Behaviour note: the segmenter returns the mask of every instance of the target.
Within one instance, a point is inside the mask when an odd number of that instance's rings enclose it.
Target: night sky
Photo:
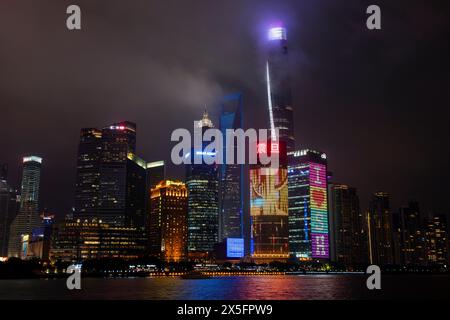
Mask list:
[[[450,93],[450,45],[449,18],[440,1],[385,1],[316,0],[312,1],[216,0],[113,1],[109,0],[33,1],[0,1],[0,163],[8,162],[10,169],[10,184],[20,184],[20,160],[23,155],[34,154],[44,157],[41,196],[42,206],[62,216],[68,212],[73,204],[76,158],[79,130],[83,127],[101,127],[121,119],[137,122],[138,155],[149,161],[170,159],[170,133],[177,128],[192,129],[193,121],[199,119],[206,104],[213,120],[217,125],[219,112],[215,102],[223,95],[237,91],[244,93],[247,127],[266,127],[268,118],[264,73],[264,46],[267,28],[272,22],[284,21],[288,31],[297,148],[317,148],[326,152],[335,181],[358,187],[364,210],[371,193],[383,190],[391,193],[393,210],[410,199],[418,199],[425,211],[449,212],[448,126]],[[77,3],[82,8],[82,31],[69,31],[66,27],[66,6]],[[366,9],[369,4],[379,4],[382,11],[382,31],[369,31],[366,27]],[[170,166],[168,176],[183,178],[183,169]]]

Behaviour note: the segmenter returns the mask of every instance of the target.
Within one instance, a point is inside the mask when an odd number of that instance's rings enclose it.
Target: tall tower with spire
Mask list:
[[[209,116],[207,111],[206,106],[205,107],[202,118],[201,120],[197,121],[197,125],[199,128],[203,128],[207,129],[208,128],[214,128],[214,124],[213,123],[209,118]]]
[[[280,24],[269,29],[268,33],[267,48],[266,76],[268,103],[270,128],[272,141],[280,141],[285,143],[287,152],[294,151],[295,147],[293,115],[292,97],[290,83],[287,40],[287,30]],[[279,131],[279,136],[274,135],[276,127]]]
[[[207,164],[203,161],[200,163],[194,163],[194,157],[202,157],[206,145],[203,145],[199,150],[191,149],[191,164],[186,165],[186,185],[188,192],[188,253],[190,258],[196,260],[203,260],[210,257],[215,245],[218,241],[219,221],[219,197],[218,192],[219,188],[218,177],[218,166],[215,164]],[[197,121],[196,125],[203,130],[215,127],[205,110],[201,120]]]

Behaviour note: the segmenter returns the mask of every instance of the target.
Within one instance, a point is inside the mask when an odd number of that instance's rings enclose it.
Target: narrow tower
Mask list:
[[[26,247],[22,247],[22,238],[30,235],[33,229],[39,227],[41,224],[41,220],[38,211],[40,181],[42,158],[35,156],[23,157],[23,169],[20,206],[19,212],[11,225],[8,250],[8,256],[11,257],[26,258]]]
[[[271,138],[273,142],[279,140],[285,143],[287,152],[295,151],[295,145],[293,119],[293,109],[290,82],[288,56],[287,37],[287,32],[285,28],[280,25],[269,28],[268,35],[267,52],[266,75],[269,114],[269,118],[271,133]],[[279,136],[276,136],[275,131],[276,127],[279,131]]]

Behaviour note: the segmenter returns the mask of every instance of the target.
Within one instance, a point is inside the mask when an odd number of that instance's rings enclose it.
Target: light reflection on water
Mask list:
[[[238,299],[261,300],[265,299],[282,300],[331,299],[378,299],[445,298],[450,284],[450,276],[422,276],[418,275],[382,276],[382,291],[369,291],[366,287],[366,277],[362,275],[306,275],[294,276],[262,276],[222,277],[207,279],[186,280],[178,278],[143,278],[111,279],[89,278],[82,279],[82,291],[70,291],[66,288],[65,280],[37,280],[33,279],[19,280],[0,280],[0,299],[124,299],[151,300],[156,299],[185,300],[231,300]]]

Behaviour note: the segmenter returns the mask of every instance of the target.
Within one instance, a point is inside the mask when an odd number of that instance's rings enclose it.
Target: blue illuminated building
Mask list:
[[[288,179],[289,223],[289,247],[290,255],[300,260],[325,259],[329,259],[329,246],[328,239],[329,235],[328,224],[327,191],[327,184],[326,169],[327,163],[326,154],[315,150],[306,149],[288,153]],[[324,183],[322,187],[318,186],[320,182]]]
[[[188,253],[191,259],[195,260],[209,257],[218,241],[219,219],[218,194],[218,166],[215,164],[206,164],[203,160],[196,165],[195,158],[202,158],[205,153],[204,150],[192,150],[191,155],[191,164],[186,164],[186,186],[188,190]],[[204,131],[209,128],[213,128],[213,124],[205,110],[202,120],[198,121],[197,125]]]
[[[244,239],[242,238],[227,238],[226,241],[227,251],[226,256],[227,254],[227,258],[243,258],[244,256]]]
[[[226,238],[243,238],[244,230],[244,203],[245,189],[244,165],[234,164],[222,164],[219,168],[219,186],[220,190],[219,197],[219,236],[220,242]],[[238,93],[224,97],[221,103],[220,127],[223,137],[223,158],[227,159],[227,145],[226,130],[230,130],[243,129],[243,103],[242,94]],[[235,156],[234,163],[237,163],[237,147],[234,143],[234,154]]]

